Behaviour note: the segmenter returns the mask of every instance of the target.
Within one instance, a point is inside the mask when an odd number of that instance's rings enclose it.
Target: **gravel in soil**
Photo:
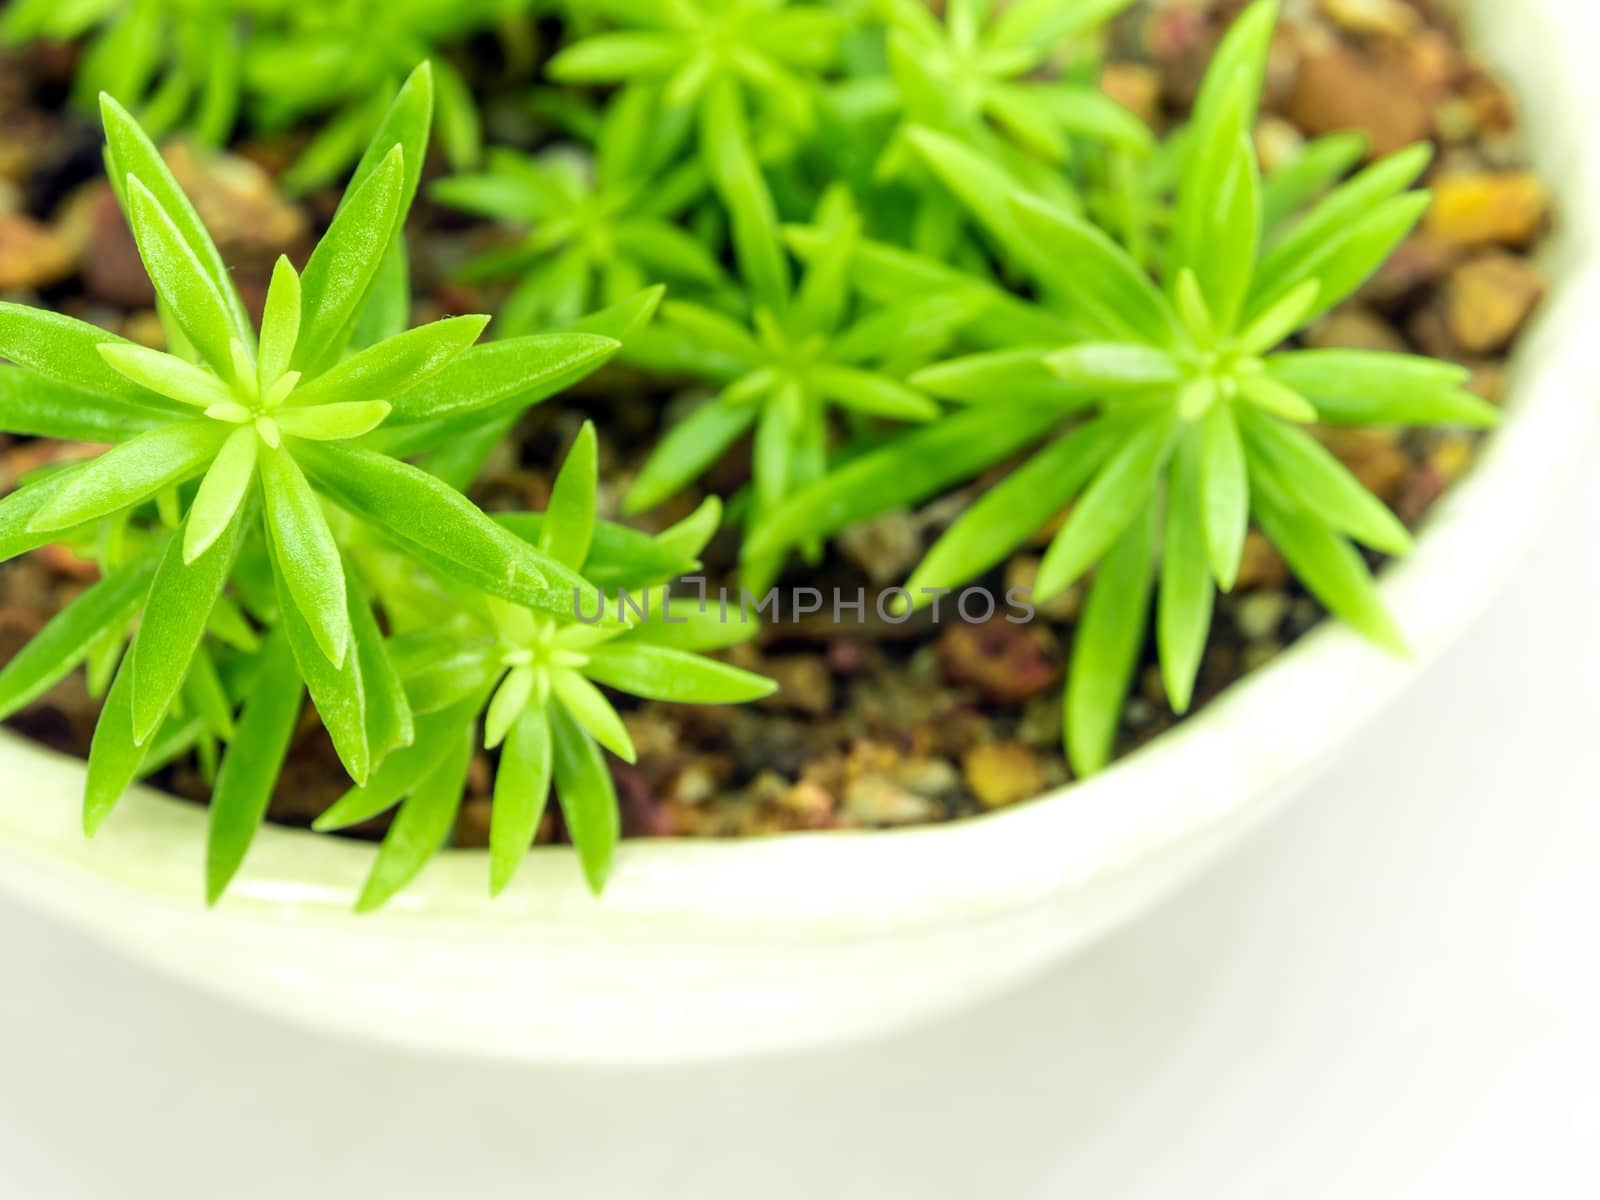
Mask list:
[[[839,536],[822,566],[784,582],[867,594],[865,620],[779,622],[729,657],[780,680],[781,691],[762,704],[734,709],[632,704],[624,713],[640,755],[633,767],[613,761],[626,836],[744,836],[799,830],[900,826],[957,819],[1023,802],[1071,778],[1060,752],[1060,683],[1081,597],[1075,590],[1042,607],[1034,623],[886,622],[874,616],[873,596],[902,579],[929,544],[997,474],[917,512],[893,512]],[[1347,127],[1365,131],[1376,154],[1427,138],[1441,151],[1428,180],[1437,197],[1426,221],[1361,293],[1304,336],[1308,346],[1413,350],[1469,365],[1481,395],[1501,399],[1505,355],[1545,294],[1545,280],[1530,257],[1549,223],[1549,196],[1519,156],[1515,103],[1503,85],[1464,49],[1437,5],[1426,0],[1288,0],[1273,54],[1258,145],[1269,169],[1310,136]],[[147,282],[101,175],[95,127],[59,106],[75,57],[71,47],[0,56],[0,296],[51,306],[157,346],[162,343]],[[671,404],[615,371],[571,396],[536,408],[494,462],[477,496],[489,508],[543,507],[553,464],[585,415],[602,429],[602,508],[614,510]],[[300,205],[282,199],[272,182],[285,148],[262,143],[210,160],[175,146],[171,161],[211,225],[251,304],[260,305],[272,261],[281,250],[302,257],[332,208],[326,195]],[[1141,4],[1116,25],[1103,87],[1160,129],[1183,114],[1234,2],[1170,2]],[[1323,618],[1264,539],[1251,533],[1237,591],[1220,598],[1195,707],[1269,661]],[[1318,430],[1332,450],[1411,526],[1472,466],[1477,437],[1454,431]],[[0,663],[94,578],[94,568],[54,548],[0,566]],[[457,311],[490,311],[497,297],[448,283],[447,268],[496,233],[423,205],[414,227],[418,321]],[[269,816],[304,826],[347,786],[325,736],[308,709]],[[66,752],[85,753],[97,708],[78,673],[11,721],[16,730]],[[1154,662],[1147,662],[1120,726],[1119,752],[1128,753],[1174,724]],[[41,462],[94,448],[0,437],[0,493]],[[455,833],[459,845],[487,844],[492,764],[480,754]],[[982,582],[997,595],[1032,582],[1043,546],[1027,547]],[[197,766],[185,762],[162,773],[160,785],[203,802],[209,790]],[[742,482],[738,447],[702,483],[723,493]],[[712,547],[712,580],[737,592],[727,534]],[[653,517],[665,525],[699,499],[691,494]],[[553,811],[538,837],[564,838]],[[355,833],[378,835],[381,819]]]

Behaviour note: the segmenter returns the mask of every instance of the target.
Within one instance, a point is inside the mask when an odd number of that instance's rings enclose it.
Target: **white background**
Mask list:
[[[185,989],[0,899],[0,1197],[218,1198],[460,1195],[474,1197],[1068,1197],[1077,1198],[1554,1197],[1599,1196],[1600,969],[1595,926],[1600,913],[1600,702],[1600,472],[1592,471],[1551,528],[1537,532],[1525,574],[1467,640],[1259,839],[1142,922],[1016,993],[942,1023],[872,1044],[740,1064],[636,1071],[525,1068],[420,1058],[304,1033]]]

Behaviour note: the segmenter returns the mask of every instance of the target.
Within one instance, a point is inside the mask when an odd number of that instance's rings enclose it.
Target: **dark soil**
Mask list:
[[[735,709],[637,705],[626,714],[640,757],[634,767],[613,762],[627,835],[716,836],[945,821],[1024,800],[1071,778],[1060,752],[1060,681],[1076,618],[1077,592],[1044,607],[1032,624],[913,621],[895,626],[872,618],[875,592],[901,581],[926,548],[990,479],[914,512],[894,512],[840,537],[819,569],[792,572],[786,584],[867,591],[867,622],[783,621],[730,657],[778,678],[782,689],[765,704]],[[1358,127],[1381,153],[1429,137],[1441,150],[1429,180],[1438,197],[1428,220],[1357,299],[1332,314],[1304,340],[1311,345],[1413,350],[1470,365],[1480,394],[1499,400],[1505,354],[1542,295],[1544,282],[1527,257],[1547,226],[1545,190],[1520,165],[1514,105],[1503,86],[1468,55],[1428,0],[1290,0],[1274,52],[1259,145],[1268,168],[1310,135]],[[150,291],[101,173],[96,127],[61,106],[75,51],[66,47],[0,57],[0,296],[53,306],[151,344],[161,343]],[[478,498],[491,507],[543,507],[553,464],[586,415],[602,430],[602,506],[610,516],[673,399],[645,394],[620,371],[535,409],[484,481]],[[172,157],[253,303],[259,304],[274,256],[303,254],[334,197],[289,204],[272,186],[287,147],[246,143],[215,163],[176,148]],[[1103,86],[1159,128],[1181,117],[1233,3],[1148,3],[1119,23]],[[1195,707],[1272,658],[1323,618],[1270,547],[1253,533],[1237,592],[1220,598]],[[1477,439],[1461,432],[1323,431],[1331,448],[1411,526],[1471,467]],[[53,547],[0,567],[0,663],[94,577],[94,568]],[[418,321],[457,311],[491,311],[496,298],[447,283],[449,267],[497,233],[423,206],[414,224]],[[306,824],[348,786],[309,709],[270,814],[283,823]],[[77,674],[11,722],[21,732],[67,752],[85,754],[97,709]],[[1132,750],[1175,723],[1150,662],[1123,719],[1119,749]],[[0,437],[0,492],[38,462],[93,448]],[[489,762],[479,761],[456,834],[461,845],[487,842]],[[1032,582],[1045,536],[983,582],[997,593]],[[498,141],[534,143],[539,135],[510,107],[491,111]],[[196,766],[178,765],[156,782],[202,801],[208,790]],[[713,547],[712,576],[737,592],[727,534]],[[739,449],[704,484],[724,494],[742,481]],[[665,524],[699,499],[690,495],[654,518]]]

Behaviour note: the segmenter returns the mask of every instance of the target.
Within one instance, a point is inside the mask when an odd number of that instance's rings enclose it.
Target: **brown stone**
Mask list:
[[[1528,171],[1450,175],[1433,183],[1433,202],[1424,223],[1428,232],[1449,245],[1464,246],[1495,244],[1519,246],[1528,244],[1543,226],[1548,210],[1548,193],[1540,180]]]
[[[1015,741],[1003,741],[976,746],[963,757],[962,768],[969,789],[985,808],[996,809],[1036,796],[1043,790],[1044,782],[1037,758],[1027,746]]]
[[[1428,136],[1432,129],[1432,109],[1411,80],[1399,72],[1360,55],[1334,40],[1310,49],[1302,58],[1286,114],[1309,134],[1318,135],[1353,129],[1366,133],[1373,157],[1385,155]]]
[[[983,624],[958,623],[947,627],[937,642],[939,661],[945,677],[952,682],[973,686],[989,699],[1008,704],[1019,703],[1049,687],[1056,677],[1056,667],[1034,627],[997,618]]]
[[[0,214],[0,291],[20,291],[36,289],[57,282],[73,273],[76,266],[76,257],[70,245],[52,229],[23,214]]]
[[[1544,295],[1547,281],[1528,261],[1505,253],[1493,252],[1462,265],[1453,272],[1448,280],[1445,319],[1450,335],[1457,345],[1470,353],[1488,353],[1503,347],[1525,323]]]

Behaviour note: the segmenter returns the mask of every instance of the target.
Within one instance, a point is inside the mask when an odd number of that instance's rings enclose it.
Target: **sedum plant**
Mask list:
[[[242,85],[242,18],[265,10],[275,0],[84,0],[64,4],[57,0],[14,0],[0,18],[0,43],[17,47],[40,41],[88,40],[75,77],[73,100],[80,107],[92,110],[101,91],[118,97],[134,108],[143,126],[155,137],[177,129],[185,129],[206,145],[219,146],[232,134],[240,109]]]
[[[1364,351],[1283,349],[1282,344],[1364,283],[1424,214],[1427,193],[1408,190],[1429,162],[1419,146],[1373,164],[1263,243],[1263,188],[1252,136],[1276,0],[1257,0],[1232,28],[1209,70],[1189,126],[1159,287],[1128,252],[1082,217],[1026,193],[997,194],[970,170],[970,149],[931,130],[911,134],[921,154],[1035,284],[1075,335],[1063,344],[1016,341],[923,369],[910,380],[933,395],[973,407],[858,459],[798,495],[753,530],[746,553],[768,553],[887,507],[925,497],[1035,443],[1037,452],[968,509],[930,550],[906,586],[917,601],[981,576],[1071,505],[1041,562],[1034,598],[1046,601],[1093,571],[1066,683],[1064,738],[1075,770],[1086,775],[1106,765],[1139,659],[1154,591],[1156,637],[1168,698],[1180,713],[1190,704],[1218,589],[1232,588],[1252,518],[1323,605],[1384,647],[1403,649],[1356,545],[1402,555],[1411,543],[1405,528],[1304,428],[1311,423],[1490,425],[1495,410],[1465,390],[1466,369],[1408,355]]]
[[[559,557],[493,522],[445,482],[397,457],[448,442],[470,424],[498,424],[607,360],[619,342],[590,332],[535,336],[472,349],[487,317],[459,317],[373,340],[405,212],[416,188],[432,112],[431,74],[425,65],[406,82],[356,171],[350,189],[303,271],[278,262],[258,336],[215,247],[150,141],[116,101],[103,100],[108,168],[158,297],[172,352],[156,352],[64,316],[12,304],[0,304],[0,353],[14,362],[0,387],[0,428],[17,433],[114,441],[105,453],[34,480],[0,503],[0,559],[55,540],[101,547],[105,578],[58,616],[0,675],[0,712],[14,711],[104,644],[114,646],[136,615],[138,629],[115,671],[90,751],[85,828],[98,829],[188,695],[212,714],[215,733],[231,733],[231,709],[200,646],[209,629],[234,629],[236,645],[255,642],[228,592],[271,629],[232,744],[221,762],[212,809],[213,897],[221,891],[262,815],[305,686],[347,771],[359,784],[389,752],[413,740],[413,715],[363,585],[344,550],[366,529],[434,576],[537,610],[566,616],[590,586]]]
[[[1140,120],[1093,85],[1044,75],[1062,46],[1128,7],[1132,0],[1026,0],[1001,6],[989,0],[951,0],[941,19],[922,0],[878,0],[886,22],[888,75],[899,125],[880,162],[881,174],[900,174],[917,165],[904,136],[913,127],[933,128],[959,139],[1032,187],[1058,188],[1071,153],[1071,138],[1077,134],[1140,153],[1151,148],[1152,135]]]
[[[680,214],[703,196],[707,186],[705,171],[697,160],[662,166],[661,137],[671,138],[649,93],[632,90],[621,94],[604,113],[592,157],[572,148],[535,156],[504,149],[490,150],[485,170],[437,180],[431,187],[432,198],[456,209],[527,228],[519,242],[476,256],[458,272],[463,282],[480,283],[520,277],[498,311],[496,329],[502,337],[523,333],[549,323],[566,324],[592,308],[620,301],[658,280],[703,289],[722,285],[725,276],[714,252],[676,222]]]
[[[361,910],[381,905],[415,876],[452,829],[476,744],[500,753],[494,780],[490,851],[490,890],[496,895],[510,883],[538,828],[554,783],[565,825],[591,890],[602,890],[620,832],[615,788],[601,749],[632,763],[635,750],[622,719],[596,683],[635,697],[701,704],[739,703],[771,694],[772,681],[695,653],[726,644],[730,630],[720,622],[697,619],[694,607],[674,618],[669,608],[631,623],[610,616],[623,609],[620,595],[563,619],[480,593],[457,593],[438,620],[398,636],[393,648],[418,724],[413,745],[391,757],[363,786],[354,787],[315,822],[318,829],[340,829],[400,806],[357,903]],[[595,430],[585,423],[554,485],[546,514],[509,514],[501,520],[568,566],[634,592],[697,567],[695,556],[717,525],[716,501],[657,539],[594,520],[597,466]]]
[[[937,289],[885,306],[855,305],[847,272],[861,224],[846,193],[834,189],[819,206],[817,229],[828,245],[808,263],[797,287],[773,307],[758,303],[744,323],[709,307],[686,302],[667,302],[659,325],[639,337],[628,353],[633,360],[656,369],[698,376],[721,389],[667,432],[642,467],[625,500],[625,509],[638,513],[661,503],[699,476],[744,434],[753,433],[751,490],[746,515],[752,522],[782,509],[791,495],[825,475],[830,452],[829,410],[855,418],[919,423],[938,415],[937,403],[903,380],[909,370],[933,360],[988,298],[976,289]],[[758,591],[769,582],[780,562],[743,559],[745,582]]]

